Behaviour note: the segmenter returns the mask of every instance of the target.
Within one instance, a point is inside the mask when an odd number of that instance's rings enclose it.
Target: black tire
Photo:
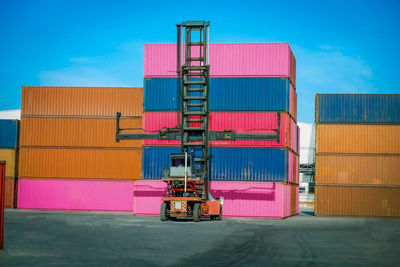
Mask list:
[[[164,202],[161,204],[160,213],[160,217],[161,221],[167,221],[168,217],[167,219],[167,204],[168,203]]]
[[[193,207],[193,221],[196,222],[200,222],[201,214],[201,208],[200,203],[195,203]]]

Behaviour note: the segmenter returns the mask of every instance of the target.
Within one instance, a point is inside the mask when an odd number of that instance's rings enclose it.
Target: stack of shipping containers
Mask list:
[[[321,215],[374,216],[400,216],[400,94],[321,94],[316,96],[316,186],[315,215]]]
[[[142,110],[143,92],[142,88],[77,87],[22,87],[19,176],[18,189],[18,208],[26,209],[132,211],[132,202],[133,180],[140,179],[141,171],[141,153],[142,141],[131,140],[117,143],[115,138],[116,112],[122,112],[121,127],[128,128],[141,128],[142,122]]]
[[[210,131],[235,130],[239,133],[275,133],[264,129],[278,129],[278,115],[280,119],[280,141],[210,141],[211,161],[210,190],[213,197],[224,197],[223,216],[246,217],[261,217],[282,218],[298,213],[298,129],[296,124],[297,96],[295,89],[296,61],[288,44],[211,44],[209,48],[210,70]],[[176,65],[176,45],[170,44],[145,45],[144,80],[144,111],[143,126],[146,131],[153,131],[168,127],[176,127],[180,116],[177,110],[180,96],[177,92]],[[134,187],[134,214],[158,214],[161,203],[161,196],[166,190],[166,184],[160,181],[163,168],[169,168],[169,154],[180,152],[180,141],[152,140],[144,140],[142,181],[136,181]]]
[[[5,176],[5,191],[4,208],[11,208],[16,207],[16,192],[17,188],[18,148],[19,122],[18,120],[0,120],[0,161],[4,161],[6,165]]]

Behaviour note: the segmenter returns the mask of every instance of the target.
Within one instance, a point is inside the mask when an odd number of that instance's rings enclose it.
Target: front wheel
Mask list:
[[[167,221],[167,204],[168,203],[164,202],[161,204],[160,213],[160,217],[161,221]]]
[[[201,214],[201,208],[200,203],[195,203],[193,209],[193,221],[196,222],[200,222]]]

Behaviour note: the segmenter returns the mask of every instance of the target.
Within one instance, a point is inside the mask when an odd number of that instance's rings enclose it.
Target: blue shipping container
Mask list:
[[[18,145],[18,130],[19,124],[17,120],[0,120],[0,148],[16,149]]]
[[[210,181],[257,181],[280,182],[288,181],[288,150],[276,148],[255,148],[233,147],[210,147],[211,161],[210,159],[211,174]],[[142,179],[161,179],[163,169],[168,169],[170,165],[170,153],[178,153],[181,151],[180,147],[144,147],[143,152]]]
[[[400,94],[316,94],[316,123],[331,124],[400,124]]]
[[[284,111],[289,112],[290,96],[290,81],[286,78],[210,78],[210,111]],[[177,111],[177,106],[180,102],[177,91],[177,78],[148,78],[144,80],[144,111]]]

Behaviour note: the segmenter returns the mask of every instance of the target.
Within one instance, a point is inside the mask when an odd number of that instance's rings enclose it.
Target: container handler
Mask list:
[[[164,128],[152,133],[126,133],[126,131],[139,129],[121,129],[118,124],[122,113],[117,113],[116,130],[116,141],[131,139],[181,140],[181,153],[170,155],[170,168],[163,171],[162,180],[167,183],[167,192],[162,198],[162,203],[160,209],[160,220],[165,221],[171,218],[191,218],[198,223],[202,217],[208,217],[212,220],[222,220],[222,212],[223,198],[213,198],[209,191],[210,167],[209,140],[270,140],[279,141],[280,121],[280,116],[279,112],[277,129],[263,129],[274,133],[270,134],[241,134],[231,129],[209,132],[209,75],[210,67],[208,59],[209,43],[208,45],[209,21],[187,21],[177,25],[177,77],[178,81],[177,92],[178,98],[177,112],[182,115],[178,117],[177,128]]]

